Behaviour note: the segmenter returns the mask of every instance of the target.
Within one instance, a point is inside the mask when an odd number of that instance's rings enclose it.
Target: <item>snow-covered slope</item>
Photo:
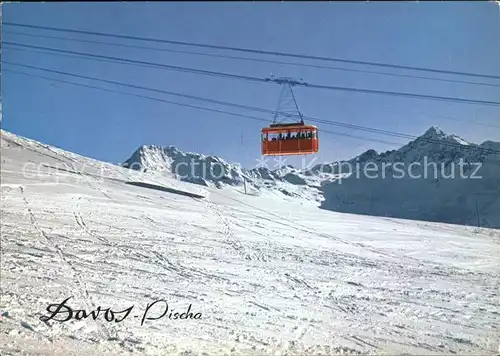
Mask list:
[[[459,226],[337,213],[318,209],[314,203],[292,198],[284,205],[285,196],[251,196],[231,188],[199,187],[167,177],[159,177],[95,161],[7,133],[2,130],[1,201],[1,252],[0,347],[2,355],[122,355],[126,354],[167,355],[204,355],[403,354],[495,354],[499,344],[500,236],[496,230],[477,230]],[[74,310],[112,309],[116,312],[132,307],[129,315],[122,322],[107,322],[102,312],[97,319],[43,322],[39,317],[49,315],[46,308],[72,296],[67,304]],[[171,188],[168,192],[129,185],[130,180],[154,183]],[[201,319],[169,319],[170,312],[185,312],[190,305],[192,314],[201,313]],[[147,307],[157,300],[166,300],[170,311],[160,319],[166,304],[159,302],[150,308],[143,326],[141,321]],[[195,198],[179,193],[195,189],[206,198]],[[64,313],[55,317],[64,320],[68,315]],[[124,313],[115,313],[115,319],[124,317]]]
[[[183,181],[216,187],[229,186],[241,188],[246,180],[248,190],[255,194],[280,195],[320,202],[322,208],[335,211],[470,225],[500,228],[500,154],[484,150],[500,152],[500,143],[488,141],[480,145],[473,144],[455,135],[448,135],[436,127],[432,127],[420,137],[399,149],[379,154],[373,150],[369,150],[349,161],[320,164],[308,169],[296,169],[290,166],[272,170],[268,167],[245,169],[229,163],[218,157],[183,152],[174,147],[141,146],[122,166],[145,172],[164,172]],[[370,161],[376,163],[380,173],[375,180],[371,170],[368,175],[359,174]],[[401,163],[406,172],[404,179],[399,179],[400,174],[390,168],[384,169],[381,165],[392,164]],[[460,176],[459,164],[461,159],[470,164],[464,171],[466,179]],[[454,179],[443,178],[440,170],[443,164],[446,178],[450,176],[450,166],[454,166]],[[414,162],[422,162],[421,168],[410,165]],[[476,162],[482,165],[476,173]],[[409,168],[414,178],[410,178]],[[481,175],[481,179],[473,178]]]

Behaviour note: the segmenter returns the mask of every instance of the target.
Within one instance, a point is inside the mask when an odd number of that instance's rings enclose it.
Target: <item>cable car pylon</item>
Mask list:
[[[296,85],[305,86],[307,85],[302,79],[298,80],[288,77],[281,77],[277,78],[272,75],[267,80],[282,85],[278,105],[273,118],[273,123],[268,127],[262,129],[262,134],[261,138],[262,144],[262,155],[267,156],[277,156],[300,155],[313,154],[318,152],[318,131],[316,126],[309,125],[305,125],[302,114],[299,109],[292,87]],[[285,120],[293,122],[284,123]]]

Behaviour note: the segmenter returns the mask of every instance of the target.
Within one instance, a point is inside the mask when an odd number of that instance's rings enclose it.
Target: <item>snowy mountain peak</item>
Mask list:
[[[238,185],[242,184],[244,177],[242,170],[238,165],[230,164],[219,157],[215,156],[207,156],[202,154],[190,152],[184,152],[173,146],[142,145],[121,166],[145,172],[160,173],[166,173],[184,181],[208,186],[210,182],[218,186],[222,183],[230,185]]]
[[[205,156],[207,155],[191,152],[184,152],[172,145],[165,146],[151,145],[143,145],[137,149],[128,160],[123,163],[122,166],[143,171],[162,171],[166,168],[169,168],[172,162],[179,158],[205,160],[212,162],[219,162],[226,165],[226,162],[220,158],[215,156]]]
[[[425,138],[437,138],[437,139],[446,137],[446,135],[442,129],[436,126],[432,126],[420,137]]]
[[[450,142],[454,144],[463,145],[467,146],[472,144],[464,139],[454,134],[449,134],[451,135],[446,134],[443,130],[436,126],[432,126],[421,136],[416,139],[416,141],[425,141],[430,142],[443,141]]]

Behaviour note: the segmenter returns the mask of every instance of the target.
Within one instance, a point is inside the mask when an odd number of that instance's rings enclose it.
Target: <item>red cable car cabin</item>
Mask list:
[[[306,125],[299,123],[292,124],[278,124],[270,125],[270,127],[262,129],[262,155],[269,156],[296,155],[312,154],[318,152],[318,131],[316,126]]]

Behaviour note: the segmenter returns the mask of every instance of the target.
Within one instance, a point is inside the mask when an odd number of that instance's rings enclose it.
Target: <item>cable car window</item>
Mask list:
[[[262,133],[262,141],[267,141],[267,134],[266,133]]]

